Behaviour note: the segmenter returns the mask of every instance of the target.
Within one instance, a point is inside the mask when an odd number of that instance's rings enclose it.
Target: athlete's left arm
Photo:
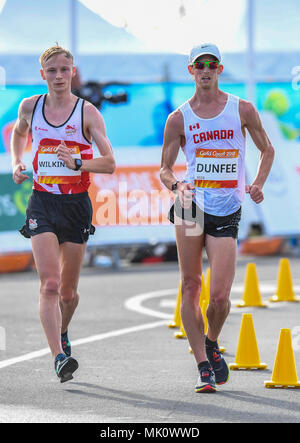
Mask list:
[[[246,192],[250,194],[250,196],[255,203],[259,203],[264,200],[262,189],[269,174],[274,160],[274,149],[264,129],[257,110],[251,103],[240,99],[240,107],[239,107],[242,126],[242,130],[247,129],[254,143],[261,153],[256,176],[252,184],[246,186]]]
[[[115,170],[115,160],[111,144],[107,136],[104,120],[102,116],[94,105],[85,102],[84,109],[84,131],[87,137],[92,139],[95,143],[101,155],[99,158],[96,158],[82,161],[81,171],[112,174]]]

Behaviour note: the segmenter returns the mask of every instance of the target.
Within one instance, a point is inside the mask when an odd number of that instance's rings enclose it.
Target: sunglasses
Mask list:
[[[218,68],[220,66],[220,62],[214,61],[196,61],[193,63],[193,67],[197,69],[203,70],[205,66],[208,66],[210,70],[214,70]]]

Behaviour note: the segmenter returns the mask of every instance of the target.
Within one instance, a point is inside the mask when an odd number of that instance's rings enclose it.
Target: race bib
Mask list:
[[[57,147],[60,142],[53,140],[52,144],[47,143],[43,144],[42,141],[38,148],[38,182],[45,184],[75,184],[81,182],[81,172],[72,170],[66,167],[65,163],[57,158],[56,151]],[[71,146],[69,145],[66,147],[69,149],[73,159],[81,158],[79,146],[75,145]]]
[[[238,161],[239,149],[205,149],[201,148],[196,150],[195,177],[195,186],[199,188],[236,188],[238,185]]]

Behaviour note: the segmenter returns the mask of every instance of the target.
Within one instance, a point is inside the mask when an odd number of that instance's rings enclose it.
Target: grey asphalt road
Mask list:
[[[179,279],[177,264],[126,267],[118,271],[106,271],[96,268],[83,268],[80,282],[80,303],[70,328],[70,338],[73,344],[73,354],[78,360],[80,366],[72,381],[61,385],[57,379],[38,316],[38,293],[39,283],[35,272],[0,275],[0,327],[6,332],[5,350],[0,350],[0,423],[34,422],[53,423],[198,423],[264,422],[271,423],[300,422],[300,389],[266,389],[263,382],[271,378],[281,328],[288,328],[299,335],[300,319],[300,303],[286,303],[272,304],[267,309],[253,308],[235,308],[235,301],[242,297],[246,265],[254,259],[242,257],[238,259],[237,270],[232,292],[232,311],[223,329],[220,344],[226,347],[225,359],[229,362],[234,362],[239,336],[242,313],[252,313],[261,361],[269,364],[266,371],[244,371],[232,372],[228,383],[218,388],[218,392],[212,395],[194,394],[194,387],[197,377],[197,367],[186,340],[174,339],[174,331],[165,326],[173,316]],[[267,300],[275,291],[280,257],[255,258],[263,300]],[[300,294],[300,259],[290,258],[291,268],[295,291]],[[300,377],[300,346],[294,349],[296,365]]]

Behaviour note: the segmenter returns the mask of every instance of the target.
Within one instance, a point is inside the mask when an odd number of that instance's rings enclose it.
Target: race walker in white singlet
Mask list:
[[[239,111],[239,98],[228,93],[227,102],[222,112],[213,118],[201,118],[194,113],[188,101],[179,107],[184,119],[184,127],[186,143],[183,149],[187,162],[187,169],[185,181],[195,185],[195,203],[206,213],[219,216],[224,216],[234,213],[240,208],[245,192],[245,138],[242,132]]]

